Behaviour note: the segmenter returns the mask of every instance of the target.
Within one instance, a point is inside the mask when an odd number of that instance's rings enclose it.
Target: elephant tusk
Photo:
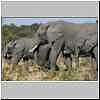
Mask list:
[[[32,49],[29,50],[29,52],[33,52],[38,46],[39,45],[35,45]]]

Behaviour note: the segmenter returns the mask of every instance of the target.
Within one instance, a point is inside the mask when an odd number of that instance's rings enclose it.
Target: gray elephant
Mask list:
[[[46,29],[45,32],[42,28],[42,33],[40,30],[39,35],[40,33],[42,38],[42,35],[48,37],[45,39],[48,39],[48,44],[50,44],[52,46],[49,57],[50,63],[50,67],[53,69],[55,69],[57,59],[60,52],[65,50],[66,52],[66,54],[62,53],[67,57],[64,58],[67,58],[72,54],[76,56],[77,59],[80,56],[84,55],[84,56],[88,55],[96,59],[97,62],[97,32],[98,34],[97,29],[97,24],[95,23],[85,23],[81,24],[75,23],[70,23],[62,21],[56,21],[54,22],[49,22],[46,24],[45,25]],[[42,41],[43,43],[43,38]]]
[[[35,60],[35,63],[39,64],[43,64],[41,65],[45,64],[46,61],[47,63],[47,55],[50,50],[50,46],[48,44],[48,40],[46,36],[46,31],[48,27],[48,26],[44,24],[42,25],[41,25],[37,31],[37,35],[36,33],[35,36],[31,38],[26,38],[28,37],[21,38],[14,40],[10,41],[6,46],[6,47],[4,51],[4,56],[6,59],[10,59],[12,60],[11,63],[15,64],[19,64],[18,63],[22,58],[24,61],[30,59]]]
[[[27,58],[32,58],[35,56],[31,55],[27,55],[30,53],[28,53],[30,49],[34,47],[37,43],[37,41],[33,38],[21,38],[19,39],[13,40],[9,42],[6,46],[5,53],[5,58],[7,59],[11,59],[12,61],[10,62],[14,64],[18,64],[18,62],[23,58],[25,60],[29,59]]]
[[[33,56],[35,52],[36,56],[35,54],[36,64],[44,66],[42,65],[44,65],[48,66],[49,62],[49,56],[51,48],[51,45],[47,42],[49,42],[48,39],[47,34],[46,36],[47,32],[46,34],[48,27],[49,26],[45,24],[41,24],[38,30],[37,31],[37,32],[34,38],[36,38],[37,44],[34,46],[32,46],[34,47],[29,50],[29,56],[31,54],[32,55],[33,53]]]
[[[46,44],[45,44],[41,41],[43,40],[37,39],[37,35],[33,38],[24,38],[26,37],[10,41],[6,46],[5,52],[5,56],[4,56],[5,58],[10,60],[11,64],[18,64],[21,59],[23,59],[23,61],[28,61],[30,58],[32,61],[32,63],[40,65],[46,65],[47,67],[48,62],[49,64],[48,60],[50,48],[50,45]]]
[[[55,66],[57,58],[62,49],[65,48],[66,48],[66,52],[69,48],[70,52],[71,53],[76,56],[77,56],[77,63],[78,61],[78,57],[81,55],[85,55],[89,54],[93,57],[97,58],[97,55],[95,55],[94,50],[93,48],[97,47],[97,24],[78,24],[70,23],[62,22],[58,22],[57,24],[56,22],[55,29],[53,28],[53,24],[52,27],[48,29],[47,33],[48,37],[53,34],[54,34],[56,30],[56,33],[59,33],[59,35],[54,44],[52,48],[52,50],[50,54],[51,67]],[[54,29],[55,31],[51,31]],[[51,32],[52,34],[50,34]],[[64,47],[63,46],[64,44]],[[97,59],[96,60],[97,62]]]

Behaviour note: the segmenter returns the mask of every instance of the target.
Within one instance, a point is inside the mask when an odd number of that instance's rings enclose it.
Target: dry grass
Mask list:
[[[11,65],[10,65],[6,63],[3,64],[2,67],[3,65],[2,70],[3,70],[2,73],[2,80],[6,80],[5,81],[9,80],[24,81],[30,81],[34,80],[45,81],[49,81],[47,80],[52,81],[52,80],[61,81],[85,81],[83,80],[88,81],[98,80],[97,79],[97,69],[96,64],[93,60],[92,64],[91,64],[89,59],[85,58],[80,58],[80,62],[79,66],[80,65],[78,69],[76,70],[73,69],[73,68],[70,70],[65,71],[64,69],[67,67],[61,63],[59,63],[59,66],[60,70],[58,71],[50,71],[46,69],[42,66],[34,65],[30,65],[29,63],[25,64],[26,63],[21,63],[15,66],[13,66],[13,70],[11,70]],[[62,62],[62,60],[60,61]]]

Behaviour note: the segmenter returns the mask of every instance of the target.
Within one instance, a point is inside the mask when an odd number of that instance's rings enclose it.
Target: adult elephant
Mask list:
[[[55,69],[57,59],[60,52],[62,51],[64,56],[67,60],[70,56],[71,58],[71,54],[75,55],[77,59],[80,56],[84,55],[84,56],[88,55],[92,57],[92,58],[94,57],[97,61],[97,24],[95,23],[88,23],[80,24],[70,23],[62,21],[55,21],[53,22],[49,22],[45,24],[41,24],[38,30],[37,31],[37,35],[39,43],[40,44],[39,47],[44,47],[47,43],[48,45],[48,47],[52,49],[50,49],[47,50],[47,48],[43,49],[46,50],[45,53],[45,54],[48,54],[50,63],[50,65],[51,69]],[[47,53],[48,51],[48,50],[50,51],[49,54]],[[40,55],[42,55],[43,51],[42,54],[40,51]],[[65,51],[66,53],[63,52]],[[46,58],[45,60],[47,60]]]
[[[48,27],[48,25],[46,24],[41,24],[36,33],[36,34],[34,38],[36,38],[37,43],[29,50],[29,55],[34,55],[35,52],[36,56],[35,54],[36,63],[39,65],[43,65],[42,66],[46,65],[46,67],[49,63],[49,54],[51,49],[51,45],[47,42],[50,42],[48,41],[47,32],[46,34]]]
[[[91,57],[95,58],[97,62],[97,24],[95,23],[85,23],[81,24],[77,23],[70,23],[62,21],[56,21],[54,22],[49,22],[47,25],[49,26],[47,31],[47,35],[49,43],[53,44],[52,45],[52,49],[51,50],[49,60],[50,58],[50,65],[51,69],[55,69],[56,63],[59,53],[65,49],[67,52],[67,54],[71,54],[75,55],[76,59],[77,57],[78,59],[79,55],[87,55],[87,54],[91,55]]]

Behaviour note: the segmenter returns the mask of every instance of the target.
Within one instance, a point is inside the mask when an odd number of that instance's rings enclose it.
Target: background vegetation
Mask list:
[[[34,35],[36,32],[39,26],[39,24],[35,23],[31,25],[23,25],[17,26],[13,24],[7,25],[2,25],[2,48],[3,46],[3,49],[7,42],[8,43],[10,40],[22,37],[30,37],[34,36]]]

